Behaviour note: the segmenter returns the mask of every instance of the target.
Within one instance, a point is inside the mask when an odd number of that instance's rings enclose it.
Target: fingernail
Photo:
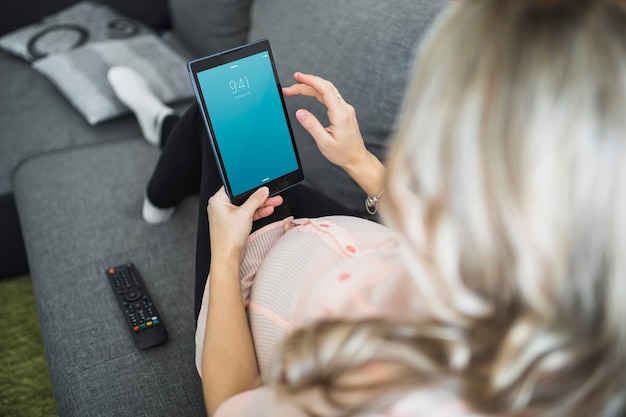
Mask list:
[[[264,197],[269,195],[269,188],[267,187],[261,187],[259,192],[262,197]]]
[[[296,114],[297,119],[301,122],[306,118],[306,112],[303,110],[301,109],[297,111]]]

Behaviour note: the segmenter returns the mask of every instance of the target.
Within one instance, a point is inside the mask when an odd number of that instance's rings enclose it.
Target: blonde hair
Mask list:
[[[274,378],[280,390],[293,394],[318,386],[329,401],[346,415],[383,408],[408,389],[441,385],[463,399],[477,411],[505,416],[617,416],[626,413],[626,301],[626,196],[626,8],[616,0],[467,0],[452,5],[423,43],[388,159],[390,173],[383,211],[385,222],[405,236],[405,270],[426,294],[434,318],[425,323],[393,323],[377,321],[323,323],[297,332],[286,342]],[[331,401],[342,375],[372,361],[402,363],[403,370],[377,388],[364,404],[347,404]],[[416,263],[430,272],[428,278],[412,273]]]

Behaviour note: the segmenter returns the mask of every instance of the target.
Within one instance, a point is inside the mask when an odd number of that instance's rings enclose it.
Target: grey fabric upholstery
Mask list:
[[[203,415],[202,394],[194,363],[194,338],[195,324],[193,308],[194,255],[197,213],[197,200],[192,198],[182,204],[170,222],[157,226],[149,226],[140,218],[143,191],[159,152],[142,141],[130,140],[108,145],[73,150],[32,159],[23,165],[15,177],[16,195],[29,257],[42,334],[59,414],[63,416],[104,416],[143,415],[148,416]],[[105,275],[106,268],[133,261],[138,267],[167,327],[170,338],[164,345],[144,351],[136,349]]]
[[[159,152],[139,138],[140,131],[133,117],[125,117],[91,127],[51,85],[19,59],[0,52],[0,73],[4,76],[0,89],[0,194],[14,191],[29,262],[46,355],[60,416],[185,416],[204,415],[200,383],[194,368],[194,330],[193,293],[197,199],[184,200],[169,223],[149,227],[140,217],[144,189]],[[266,36],[272,43],[283,85],[291,84],[293,71],[313,72],[334,81],[346,100],[356,107],[363,134],[371,151],[383,157],[418,43],[447,0],[255,0],[251,7],[251,0],[168,0],[174,27],[172,42],[181,44],[197,57]],[[104,274],[106,268],[130,261],[135,263],[145,279],[171,336],[167,344],[144,351],[136,350]],[[292,120],[308,181],[353,208],[363,208],[363,195],[346,175],[323,159],[309,135]],[[291,117],[300,106],[312,109],[323,121],[325,112],[315,101],[304,98],[287,98]]]
[[[252,0],[168,0],[174,31],[187,48],[199,57],[205,56],[238,46],[246,42],[250,21],[249,9]]]

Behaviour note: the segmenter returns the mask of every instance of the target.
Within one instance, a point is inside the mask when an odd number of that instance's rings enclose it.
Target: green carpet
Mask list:
[[[52,390],[42,344],[39,325],[36,313],[31,283],[29,275],[24,275],[19,277],[0,279],[0,417],[19,417],[58,416],[52,394]]]

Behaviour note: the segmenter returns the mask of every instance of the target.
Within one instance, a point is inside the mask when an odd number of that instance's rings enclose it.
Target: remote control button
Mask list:
[[[130,290],[126,292],[125,291],[124,298],[125,300],[130,302],[135,301],[141,298],[142,297],[142,293],[140,291]]]

